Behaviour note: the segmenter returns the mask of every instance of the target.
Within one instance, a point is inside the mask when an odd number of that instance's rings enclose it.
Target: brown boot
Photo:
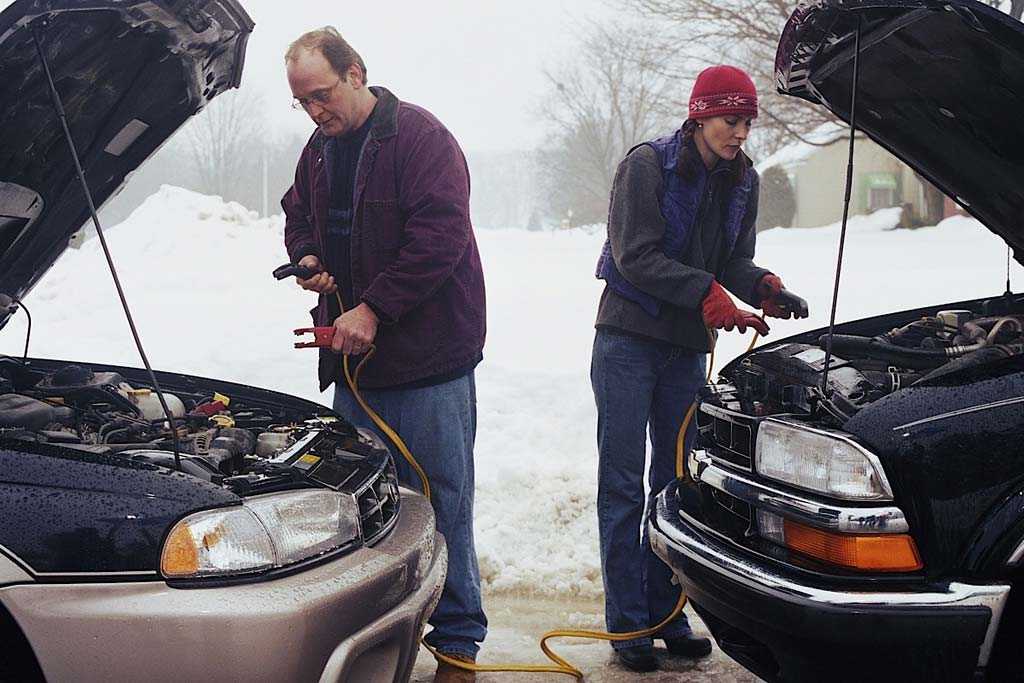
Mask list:
[[[438,661],[438,666],[434,678],[434,683],[473,683],[476,679],[475,672],[467,669],[463,669],[442,661]],[[471,664],[476,663],[473,658],[463,654],[443,653],[450,659]]]

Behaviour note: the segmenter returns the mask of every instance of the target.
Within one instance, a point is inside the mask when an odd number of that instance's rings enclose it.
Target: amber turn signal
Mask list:
[[[886,572],[916,571],[924,567],[913,539],[908,534],[840,534],[814,528],[785,518],[783,522],[785,545],[791,549],[833,564],[858,570]]]
[[[165,576],[187,576],[195,573],[199,567],[199,559],[198,550],[192,536],[191,530],[187,524],[181,523],[176,526],[165,542],[161,560],[161,569]]]

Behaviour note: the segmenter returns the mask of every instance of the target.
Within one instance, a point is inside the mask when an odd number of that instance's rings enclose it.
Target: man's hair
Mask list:
[[[338,75],[344,77],[353,64],[358,65],[362,73],[363,85],[367,82],[367,69],[361,57],[347,42],[334,27],[327,26],[305,33],[291,44],[285,54],[285,64],[296,60],[300,51],[305,50],[309,51],[316,50],[320,52]]]

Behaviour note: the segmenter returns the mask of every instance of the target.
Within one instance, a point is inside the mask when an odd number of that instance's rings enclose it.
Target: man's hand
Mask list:
[[[334,323],[334,335],[332,345],[332,351],[348,355],[360,355],[366,352],[374,341],[379,321],[376,315],[368,305],[362,303],[350,311],[346,312],[336,319]]]
[[[296,278],[299,285],[304,289],[322,294],[331,294],[338,290],[333,276],[323,270],[319,258],[314,255],[307,255],[300,260],[297,265],[306,267],[316,272],[316,275],[308,279]]]

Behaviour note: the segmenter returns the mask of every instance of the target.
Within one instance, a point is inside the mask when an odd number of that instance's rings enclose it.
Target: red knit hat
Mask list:
[[[689,108],[689,119],[702,119],[717,116],[730,115],[756,117],[758,113],[756,88],[752,80],[746,72],[733,66],[721,65],[707,68],[699,74],[690,97]]]

